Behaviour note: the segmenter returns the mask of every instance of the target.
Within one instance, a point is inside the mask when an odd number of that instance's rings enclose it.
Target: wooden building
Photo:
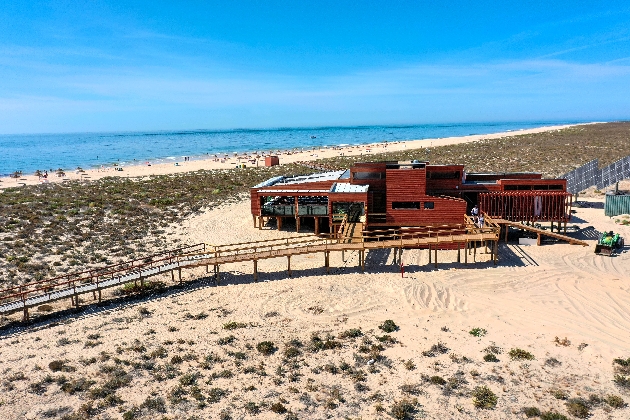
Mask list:
[[[276,218],[279,229],[286,218],[295,219],[298,232],[304,218],[313,218],[316,233],[323,229],[333,232],[344,217],[350,223],[361,222],[363,230],[395,228],[421,228],[429,226],[461,226],[465,215],[477,204],[481,210],[490,216],[513,221],[548,221],[566,224],[570,217],[571,194],[566,191],[566,179],[544,179],[537,173],[466,173],[463,165],[432,165],[427,162],[414,161],[409,163],[390,162],[358,163],[348,170],[287,178],[283,177],[273,178],[251,188],[251,209],[255,224],[261,225],[270,218]]]

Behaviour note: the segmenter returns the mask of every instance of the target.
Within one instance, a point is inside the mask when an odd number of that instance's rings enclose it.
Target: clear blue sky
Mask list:
[[[506,1],[482,2],[460,1],[213,1],[48,1],[2,0],[0,4],[0,133],[202,129],[489,121],[578,120],[630,119],[630,2]]]

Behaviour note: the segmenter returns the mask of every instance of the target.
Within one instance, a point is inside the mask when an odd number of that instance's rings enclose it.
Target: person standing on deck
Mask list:
[[[479,214],[479,210],[477,205],[475,204],[471,211],[471,216],[475,222],[477,220]]]
[[[478,218],[478,226],[479,228],[483,228],[484,226],[484,217],[482,213]]]

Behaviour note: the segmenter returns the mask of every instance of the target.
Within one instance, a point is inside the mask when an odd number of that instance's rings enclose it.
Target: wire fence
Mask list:
[[[573,194],[576,194],[594,185],[599,189],[603,189],[620,181],[626,179],[630,179],[630,156],[627,156],[599,170],[597,159],[593,160],[578,168],[560,177],[567,180],[567,191]]]

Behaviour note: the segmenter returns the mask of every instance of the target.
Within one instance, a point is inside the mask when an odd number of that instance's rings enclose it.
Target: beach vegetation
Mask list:
[[[399,401],[395,401],[392,406],[390,412],[391,416],[398,420],[406,420],[414,418],[418,410],[419,405],[417,399],[408,399],[406,398]]]
[[[540,416],[540,420],[569,420],[567,419],[569,418],[562,414],[555,411],[546,411],[548,412],[543,412]]]
[[[472,391],[473,400],[473,404],[476,408],[489,409],[493,409],[497,406],[498,398],[491,389],[486,386],[478,386]]]
[[[488,353],[483,356],[483,360],[487,362],[499,362],[499,359],[492,353]]]
[[[472,329],[469,332],[469,334],[474,336],[477,337],[482,337],[486,335],[487,333],[487,329],[477,327]]]
[[[522,411],[524,415],[528,418],[540,417],[542,413],[540,409],[536,407],[525,407],[520,411]]]
[[[590,406],[588,402],[582,398],[570,398],[565,404],[567,410],[569,414],[577,418],[581,418],[582,419],[590,417]]]
[[[262,341],[257,344],[256,349],[262,354],[268,356],[276,352],[277,348],[273,342],[269,341]]]
[[[617,395],[608,395],[604,400],[610,407],[618,409],[625,408],[627,405],[623,398]]]
[[[398,324],[397,326],[393,320],[385,320],[378,328],[387,333],[391,333],[399,330]]]
[[[527,351],[519,348],[514,348],[510,350],[509,355],[512,360],[533,360],[535,359],[534,355]]]

